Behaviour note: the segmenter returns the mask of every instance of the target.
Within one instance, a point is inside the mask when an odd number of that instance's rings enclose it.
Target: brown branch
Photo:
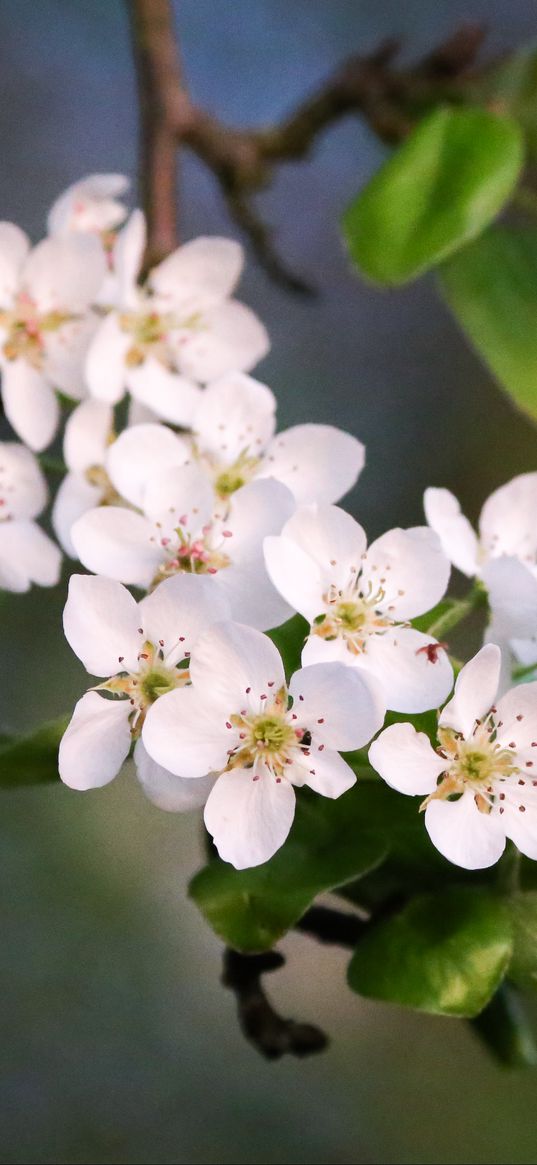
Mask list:
[[[303,1057],[324,1050],[328,1039],[318,1027],[283,1018],[276,1012],[265,994],[260,977],[283,966],[285,961],[282,955],[273,951],[257,955],[242,954],[229,948],[224,953],[223,984],[235,993],[239,1020],[244,1034],[257,1050],[268,1059],[276,1059],[287,1053],[299,1057]]]
[[[369,56],[353,56],[337,68],[318,89],[279,124],[262,130],[236,130],[193,103],[183,81],[169,0],[128,0],[141,106],[141,166],[144,203],[148,221],[148,266],[176,247],[177,147],[188,147],[216,176],[231,215],[249,239],[262,265],[275,278],[294,289],[305,290],[304,282],[289,272],[278,257],[271,240],[271,233],[251,204],[250,197],[272,181],[275,164],[303,159],[311,150],[319,135],[348,113],[360,114],[383,141],[396,144],[407,134],[417,118],[438,101],[460,102],[473,78],[471,71],[485,34],[482,25],[467,24],[411,68],[397,69],[393,64],[399,43],[390,39]]]

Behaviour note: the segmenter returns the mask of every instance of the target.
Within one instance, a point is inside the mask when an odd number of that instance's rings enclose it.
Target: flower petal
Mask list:
[[[41,451],[50,444],[57,430],[60,414],[57,398],[41,372],[35,369],[24,359],[17,359],[2,366],[2,397],[6,416],[18,436],[34,451]]]
[[[537,808],[532,799],[513,798],[503,801],[504,815],[501,820],[506,836],[512,840],[521,853],[533,860],[537,860]],[[520,812],[523,805],[524,811]]]
[[[173,467],[183,465],[190,455],[187,444],[164,425],[149,423],[138,424],[123,431],[108,449],[106,460],[106,468],[111,481],[120,495],[137,507],[142,507],[145,487],[157,475]]]
[[[493,493],[486,502],[481,513],[479,524],[483,548],[489,556],[514,555],[522,560],[534,564],[537,547],[537,526],[535,516],[537,512],[537,472],[519,475]]]
[[[266,536],[280,533],[294,509],[294,502],[291,492],[283,484],[271,479],[250,482],[232,495],[229,513],[224,524],[226,530],[231,532],[228,545],[234,562],[246,563],[255,557],[263,558],[262,546]]]
[[[156,522],[160,522],[163,532],[170,534],[179,526],[192,537],[197,537],[213,517],[214,503],[214,493],[208,478],[202,469],[196,464],[185,464],[167,470],[154,476],[149,480],[143,496],[143,508],[146,514]]]
[[[293,610],[281,596],[268,577],[262,557],[259,555],[256,559],[231,565],[219,571],[214,579],[214,593],[219,592],[229,604],[230,617],[259,630],[263,631],[279,626],[292,616]]]
[[[359,748],[369,742],[382,726],[386,709],[381,690],[377,684],[366,675],[337,662],[315,664],[301,669],[292,676],[289,687],[297,727],[302,727],[310,731],[314,750],[318,743],[339,751],[347,751]]]
[[[237,869],[244,869],[262,864],[270,859],[286,840],[294,818],[295,804],[294,790],[287,780],[283,779],[278,782],[268,770],[259,768],[255,773],[253,769],[235,769],[220,776],[208,798],[204,815],[205,825],[212,837],[222,860],[229,862]]]
[[[50,237],[43,240],[30,252],[22,273],[22,283],[35,301],[40,312],[66,311],[75,315],[86,310],[96,298],[106,273],[106,263],[100,239],[92,235],[74,234],[63,237]]]
[[[505,846],[505,832],[502,828],[496,815],[483,813],[477,809],[472,792],[466,790],[457,801],[434,800],[430,802],[425,811],[425,825],[432,842],[444,857],[453,863],[465,869],[477,869],[486,868],[496,863],[503,853]]]
[[[48,497],[48,490],[45,477],[35,456],[23,445],[13,442],[0,442],[0,518],[29,519],[37,517],[46,505]]]
[[[321,752],[315,750],[306,761],[299,765],[289,766],[288,777],[295,784],[305,784],[316,792],[332,799],[336,799],[351,788],[356,782],[356,777],[349,764],[340,757],[338,751],[328,750]],[[296,775],[300,775],[300,780],[296,781]]]
[[[128,719],[130,705],[128,700],[107,700],[95,692],[88,692],[76,704],[72,718],[60,744],[59,753],[59,773],[63,782],[71,788],[82,791],[106,785],[117,775],[130,749],[131,737]]]
[[[537,681],[519,684],[501,697],[497,704],[497,714],[495,718],[497,726],[497,740],[504,747],[515,748],[516,752],[531,749],[537,754],[537,745],[533,747],[537,739]]]
[[[395,627],[380,635],[371,635],[368,639],[366,652],[351,656],[348,662],[369,672],[381,683],[387,707],[393,711],[405,713],[416,713],[438,708],[450,692],[453,682],[452,666],[444,649],[437,650],[434,662],[423,649],[436,642],[426,635],[408,627]]]
[[[0,305],[7,306],[11,304],[19,288],[21,271],[30,249],[30,243],[28,237],[16,224],[8,222],[0,222]]]
[[[301,614],[311,623],[323,608],[323,577],[318,565],[293,539],[283,535],[266,537],[263,546],[266,569],[275,587],[293,609]]]
[[[419,732],[409,723],[397,723],[386,728],[373,743],[369,751],[369,760],[372,766],[390,786],[407,795],[423,795],[433,793],[437,786],[437,779],[446,767],[446,761],[438,756],[434,751],[427,736],[423,733]]]
[[[366,535],[360,524],[345,511],[336,506],[312,504],[300,507],[281,530],[285,538],[292,539],[320,568],[322,593],[332,585],[339,589],[348,586],[358,575],[362,567],[363,556],[366,550]],[[315,614],[319,614],[324,607],[318,605]]]
[[[160,362],[152,357],[147,357],[141,365],[127,370],[126,383],[131,394],[140,402],[150,407],[153,413],[164,420],[183,427],[190,427],[201,395],[200,387],[186,378],[165,368]]]
[[[203,807],[214,784],[215,778],[212,774],[195,779],[188,779],[172,774],[154,761],[149,756],[141,738],[135,746],[134,757],[138,779],[147,798],[160,809],[170,812],[186,812]]]
[[[200,451],[216,455],[220,463],[232,464],[246,451],[249,456],[260,456],[274,433],[276,402],[274,395],[266,385],[243,373],[231,372],[208,386],[200,395],[192,425]],[[278,477],[277,472],[270,476]]]
[[[170,772],[187,779],[196,779],[223,769],[228,762],[229,733],[226,727],[226,712],[216,701],[210,689],[199,689],[192,686],[177,689],[160,697],[148,710],[142,732],[143,741],[150,758]]]
[[[241,624],[229,622],[216,625],[208,630],[197,640],[190,664],[190,674],[194,685],[201,690],[210,691],[213,699],[230,712],[250,708],[258,713],[260,701],[285,686],[285,675],[280,654],[270,639],[259,631]]]
[[[266,329],[256,315],[242,303],[231,299],[203,313],[199,327],[189,329],[183,328],[177,334],[177,351],[181,371],[189,378],[204,384],[234,371],[250,371],[268,352],[270,345]]]
[[[88,349],[85,366],[85,374],[90,395],[109,404],[116,404],[124,394],[126,378],[126,355],[131,344],[130,336],[120,327],[118,312],[112,311],[102,321],[98,327]]]
[[[424,495],[424,506],[426,519],[429,525],[438,535],[444,552],[452,563],[463,573],[470,577],[479,573],[478,552],[478,539],[470,523],[463,513],[456,497],[448,489],[428,488]]]
[[[387,532],[370,545],[363,563],[363,581],[369,583],[374,595],[380,588],[382,595],[377,607],[383,611],[390,610],[394,619],[407,620],[429,610],[439,602],[445,593],[449,581],[450,563],[442,549],[439,539],[435,532],[427,527],[417,527],[409,529],[394,529]]]
[[[354,486],[365,463],[365,448],[353,435],[329,425],[302,424],[277,434],[268,448],[258,474],[265,476],[272,476],[286,484],[299,504],[316,502],[321,503],[331,503],[337,501]]]
[[[517,638],[527,638],[537,634],[537,578],[529,568],[517,558],[503,555],[489,561],[483,568],[483,580],[488,590],[488,597],[495,631],[501,641]]]
[[[114,174],[92,174],[72,184],[59,195],[50,208],[47,220],[48,234],[53,235],[62,235],[74,231],[102,231],[114,229],[125,217],[126,209],[115,199],[128,191],[130,184],[129,180],[125,175]]]
[[[151,288],[157,295],[169,299],[171,305],[185,316],[203,311],[219,303],[231,294],[239,280],[244,261],[242,246],[232,239],[202,236],[181,246],[152,270],[149,281]]]
[[[61,391],[73,399],[82,400],[87,394],[87,387],[85,377],[85,362],[88,350],[98,325],[98,318],[91,313],[62,324],[59,328],[46,334],[44,338],[44,358],[43,371],[49,383],[57,390]]]
[[[55,586],[59,582],[62,556],[60,550],[35,522],[27,520],[15,520],[10,522],[0,523],[0,560],[2,564],[1,570],[6,580],[6,589],[27,590],[30,582],[42,586]],[[21,584],[9,586],[8,578],[12,575],[14,584],[19,579]]]
[[[118,582],[106,577],[81,575],[72,575],[69,584],[68,598],[64,609],[63,626],[68,643],[91,675],[102,677],[114,676],[120,672],[138,671],[138,655],[145,637],[139,630],[141,626],[141,615],[136,602],[127,589]]]
[[[117,293],[118,303],[121,307],[129,309],[137,306],[138,300],[137,278],[141,268],[146,244],[146,223],[144,214],[141,210],[135,209],[130,216],[126,224],[118,234],[115,241],[113,256],[115,273],[117,281]]]
[[[453,697],[444,708],[439,719],[440,725],[451,728],[460,733],[466,738],[470,736],[477,720],[481,720],[489,711],[494,704],[499,682],[501,659],[500,649],[491,643],[484,646],[462,669],[456,681]]]
[[[71,530],[71,539],[79,560],[87,569],[131,585],[147,588],[151,583],[162,560],[162,551],[156,541],[153,524],[142,516],[126,509],[111,506],[98,508],[87,512],[75,522]]]
[[[51,519],[54,532],[65,553],[74,559],[78,559],[78,555],[71,538],[71,529],[75,522],[86,512],[99,506],[103,495],[103,488],[90,484],[84,477],[74,473],[68,473],[61,483],[53,503]]]
[[[89,398],[80,403],[72,412],[66,423],[63,448],[65,461],[69,469],[82,475],[88,468],[103,465],[114,420],[113,411],[109,404]]]
[[[229,607],[224,597],[215,587],[211,578],[196,575],[180,574],[165,580],[138,604],[139,620],[144,628],[146,638],[155,645],[160,645],[164,655],[166,665],[171,667],[190,654],[199,635],[213,623],[229,619]]]

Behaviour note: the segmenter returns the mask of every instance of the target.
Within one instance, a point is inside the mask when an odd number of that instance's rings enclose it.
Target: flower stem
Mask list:
[[[450,604],[431,624],[427,629],[427,634],[436,639],[441,640],[471,613],[480,607],[486,605],[487,599],[486,591],[480,582],[476,582],[467,596],[461,599],[451,599],[446,601]]]

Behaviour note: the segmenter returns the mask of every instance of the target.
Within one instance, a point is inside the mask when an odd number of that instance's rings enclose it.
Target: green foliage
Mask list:
[[[537,49],[534,43],[512,54],[476,82],[474,95],[478,101],[490,103],[497,110],[510,115],[518,121],[524,132],[529,160],[534,161],[537,157]]]
[[[343,231],[351,256],[366,277],[381,285],[395,286],[416,278],[443,260],[480,234],[498,214],[514,191],[523,163],[522,133],[514,120],[477,108],[457,109],[445,107],[436,110],[421,122],[401,147],[379,170],[343,216]]]
[[[514,940],[513,955],[509,970],[509,977],[519,986],[533,991],[537,990],[537,891],[515,893],[511,901],[511,905],[513,920]]]
[[[537,231],[499,227],[490,230],[443,267],[441,274],[441,290],[460,324],[486,363],[518,406],[537,419]]]
[[[297,614],[280,626],[268,632],[268,634],[282,655],[287,679],[301,667],[301,653],[309,628],[306,620],[301,616]]]
[[[511,984],[504,982],[482,1012],[471,1021],[474,1030],[484,1044],[501,1063],[507,1067],[537,1067],[537,1046],[519,994]]]
[[[58,749],[61,738],[68,724],[68,718],[62,717],[44,724],[28,736],[10,739],[4,737],[0,744],[0,788],[13,788],[58,781]]]
[[[370,998],[392,1002],[431,1013],[462,1017],[475,1017],[490,1000],[501,983],[510,959],[512,947],[511,928],[507,910],[501,899],[482,887],[454,886],[433,894],[420,895],[413,899],[398,913],[381,921],[370,929],[359,943],[349,966],[348,979],[352,989]]]

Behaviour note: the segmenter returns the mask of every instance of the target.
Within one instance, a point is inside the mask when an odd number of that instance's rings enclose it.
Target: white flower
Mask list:
[[[146,755],[141,739],[141,730],[148,710],[163,694],[188,683],[189,675],[185,664],[201,631],[228,614],[226,605],[207,585],[207,580],[183,576],[168,580],[156,592],[137,603],[122,584],[106,578],[74,575],[70,580],[69,594],[64,613],[64,628],[67,640],[89,673],[105,680],[79,700],[60,745],[59,768],[61,779],[73,789],[84,790],[105,785],[116,776],[135,741],[134,757],[139,778],[149,798],[163,808],[177,811],[202,805],[213,782],[209,779],[196,786],[166,772]]]
[[[52,509],[52,523],[57,537],[65,552],[71,557],[77,557],[71,538],[71,527],[83,513],[103,503],[118,499],[105,470],[106,453],[113,433],[113,408],[102,402],[87,398],[74,409],[66,423],[63,446],[64,457],[68,471],[57,492]]]
[[[88,310],[98,291],[105,273],[105,263],[100,243],[94,237],[79,234],[63,238],[47,238],[31,250],[27,236],[14,224],[3,222],[0,226],[0,367],[2,371],[2,396],[6,416],[21,439],[35,451],[42,450],[50,443],[58,426],[59,408],[54,389],[58,389],[74,397],[84,396],[83,362],[86,349],[94,327],[94,318]]]
[[[519,475],[491,494],[483,506],[479,520],[479,535],[475,533],[466,517],[462,514],[458,501],[448,490],[431,488],[425,492],[424,503],[427,521],[440,537],[445,552],[453,563],[466,575],[480,577],[487,590],[491,617],[486,636],[487,640],[501,645],[504,653],[502,689],[510,682],[510,652],[514,653],[520,663],[527,665],[537,661],[537,472]]]
[[[266,565],[272,581],[290,605],[307,619],[311,629],[301,658],[304,664],[334,660],[368,671],[381,683],[388,709],[403,712],[418,712],[438,707],[452,686],[452,669],[445,651],[434,639],[410,627],[407,621],[431,609],[442,598],[448,583],[450,567],[435,534],[426,527],[391,530],[372,543],[368,550],[364,530],[351,516],[335,506],[313,505],[300,508],[287,522],[279,537],[268,537],[264,544]]]
[[[106,462],[107,474],[120,495],[143,513],[111,505],[91,510],[78,519],[71,528],[71,539],[77,555],[87,569],[148,590],[170,575],[183,572],[209,575],[215,589],[225,592],[233,616],[264,630],[282,623],[292,612],[269,580],[265,567],[262,546],[266,534],[279,532],[294,508],[293,496],[283,484],[271,479],[255,481],[237,492],[223,517],[206,473],[197,464],[176,464],[181,455],[181,444],[170,429],[141,424],[125,433],[118,453],[119,440],[111,446]]]
[[[21,444],[0,442],[0,589],[18,592],[27,591],[32,583],[44,586],[55,586],[59,580],[61,557],[59,549],[34,521],[46,505],[48,496],[46,481],[36,459],[30,451]]]
[[[369,754],[371,764],[391,786],[408,795],[427,795],[424,803],[426,828],[433,843],[448,860],[467,869],[487,868],[500,858],[509,837],[527,857],[537,859],[537,683],[523,684],[511,690],[495,704],[501,666],[500,649],[489,643],[462,669],[457,680],[453,697],[439,716],[438,745],[436,752],[426,736],[409,724],[397,724],[385,729],[371,747]]]
[[[145,222],[142,213],[137,210],[117,239],[114,258],[118,287],[118,308],[107,315],[97,331],[88,354],[86,369],[90,393],[99,399],[114,403],[120,400],[126,390],[164,419],[179,425],[189,425],[199,397],[197,386],[235,369],[249,370],[266,354],[269,345],[266,331],[252,311],[230,297],[239,279],[243,261],[242,249],[236,242],[221,238],[200,238],[183,245],[150,273],[147,289],[136,285],[145,245]]]
[[[50,209],[47,222],[49,235],[61,236],[76,232],[92,232],[100,234],[113,231],[124,221],[127,212],[125,206],[118,199],[128,191],[130,183],[126,176],[119,174],[102,174],[98,173],[85,177],[66,188],[53,203]]]
[[[149,710],[143,729],[143,741],[150,756],[162,766],[195,783],[209,773],[219,775],[205,807],[205,822],[222,858],[240,869],[265,863],[284,842],[292,823],[295,805],[294,787],[306,784],[326,797],[338,797],[355,783],[355,775],[338,753],[363,746],[383,723],[384,706],[376,686],[362,674],[335,663],[311,666],[295,673],[287,690],[281,656],[268,638],[248,627],[224,622],[207,631],[197,640],[190,663],[191,686],[171,691]]]

